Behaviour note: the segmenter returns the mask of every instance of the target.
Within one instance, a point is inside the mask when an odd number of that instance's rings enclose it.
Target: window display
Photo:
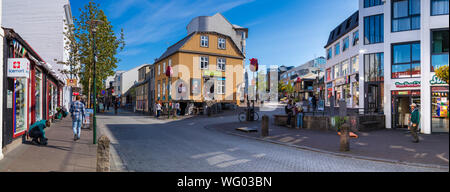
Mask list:
[[[432,112],[431,110],[432,118],[432,132],[449,132],[449,117],[448,108],[449,104],[448,97],[449,90],[448,92],[448,87],[432,87],[432,102],[431,100],[432,106]]]
[[[27,99],[27,79],[25,78],[15,78],[14,81],[15,92],[14,95],[14,115],[15,113],[14,120],[14,135],[15,135],[22,132],[27,130]]]
[[[359,82],[354,82],[352,86],[353,90],[352,92],[353,94],[353,107],[356,108],[359,106]]]
[[[40,71],[36,70],[36,75],[35,80],[36,78],[35,85],[35,115],[36,113],[35,120],[36,122],[40,120],[42,120],[42,113],[41,98],[42,100],[41,94],[41,90],[42,90],[41,86],[42,82],[42,74]]]

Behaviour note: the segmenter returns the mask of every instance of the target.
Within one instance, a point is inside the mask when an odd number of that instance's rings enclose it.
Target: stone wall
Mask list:
[[[361,116],[348,116],[348,122],[350,125],[350,129],[355,132],[360,131],[369,131],[385,129],[385,124],[384,115],[365,115]],[[333,126],[331,121],[333,117],[327,116],[303,116],[303,129],[325,131],[337,131],[337,127]],[[287,115],[274,115],[274,125],[284,126],[286,125]],[[297,122],[295,117],[293,117],[292,120],[293,121]]]

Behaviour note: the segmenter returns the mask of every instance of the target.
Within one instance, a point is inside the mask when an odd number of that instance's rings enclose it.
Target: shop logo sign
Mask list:
[[[439,85],[446,84],[446,82],[445,82],[440,79],[435,75],[434,74],[431,81],[430,79],[430,84],[433,85]]]
[[[412,82],[406,82],[400,83],[402,82],[396,82],[395,85],[397,88],[405,88],[420,87],[421,84],[420,81],[414,81]]]
[[[30,63],[28,59],[24,58],[8,58],[8,64],[7,73],[7,77],[20,78],[29,78],[29,65]]]

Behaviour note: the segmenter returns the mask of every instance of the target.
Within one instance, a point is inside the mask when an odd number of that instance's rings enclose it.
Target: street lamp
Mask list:
[[[94,67],[93,74],[93,92],[94,90],[93,97],[93,105],[94,103],[93,112],[93,144],[96,144],[96,95],[96,62],[97,58],[96,56],[96,52],[95,35],[97,31],[97,27],[98,25],[102,25],[104,22],[100,20],[90,20],[85,23],[91,26],[91,28],[90,29],[93,35],[93,63]]]

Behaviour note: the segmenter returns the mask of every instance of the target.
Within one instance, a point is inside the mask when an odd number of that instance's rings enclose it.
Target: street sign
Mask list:
[[[24,58],[8,58],[8,62],[7,77],[24,78],[29,78],[30,68],[30,63],[28,59]]]

